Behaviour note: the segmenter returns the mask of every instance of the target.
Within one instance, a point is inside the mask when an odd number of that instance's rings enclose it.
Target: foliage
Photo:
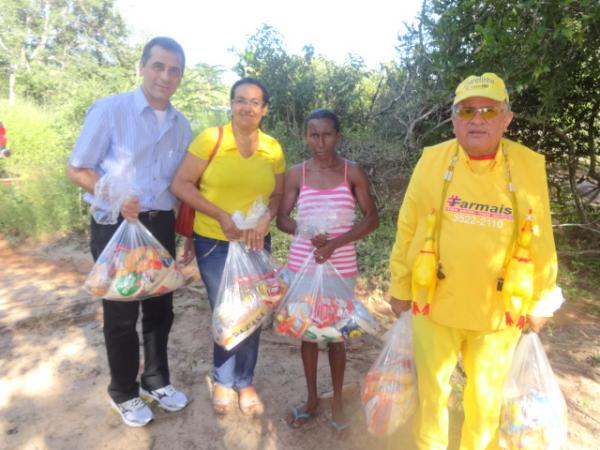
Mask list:
[[[374,110],[374,127],[377,133],[385,138],[399,140],[414,163],[423,147],[450,138],[449,111],[450,92],[432,64],[426,48],[422,41],[421,28],[408,27],[406,33],[400,39],[400,43],[397,49],[399,53],[399,61],[394,64],[390,63],[382,67],[385,73],[384,82],[381,88],[381,94],[378,98]]]
[[[358,261],[361,276],[368,280],[373,285],[387,291],[390,276],[389,269],[389,256],[396,237],[396,226],[391,211],[386,211],[380,218],[380,227],[356,244],[357,249]]]
[[[364,127],[368,118],[378,79],[376,74],[368,70],[361,59],[351,56],[346,63],[340,65],[314,54],[313,46],[305,46],[303,55],[289,54],[285,48],[284,39],[278,31],[267,25],[263,25],[256,33],[249,38],[245,50],[238,51],[239,61],[235,69],[240,76],[252,76],[260,79],[269,89],[271,96],[270,113],[266,119],[266,127],[272,127],[278,123],[282,124],[293,134],[299,138],[302,134],[304,120],[310,111],[316,108],[330,108],[339,115],[345,128],[349,130]]]
[[[507,81],[517,118],[510,128],[510,136],[544,152],[550,163],[559,163],[556,172],[565,174],[581,221],[587,221],[587,209],[576,190],[579,177],[586,176],[598,183],[600,179],[596,169],[596,161],[600,147],[600,73],[597,69],[600,65],[600,4],[595,0],[574,1],[560,0],[541,2],[534,0],[481,1],[477,0],[432,0],[425,3],[418,24],[401,37],[399,47],[401,59],[397,71],[392,70],[389,85],[385,98],[398,100],[389,111],[401,126],[410,146],[409,120],[404,119],[407,113],[404,100],[416,94],[417,102],[426,104],[415,109],[417,118],[420,111],[429,117],[439,114],[444,104],[449,105],[453,88],[466,76],[491,71],[500,74]],[[438,118],[437,125],[418,120],[418,136],[424,136],[443,124]]]
[[[128,37],[124,21],[116,11],[113,0],[0,0],[0,10],[4,11],[0,18],[0,67],[3,89],[12,104],[17,94],[31,98],[42,105],[49,98],[70,94],[69,86],[63,82],[65,78],[70,81],[86,78],[73,75],[95,75],[99,67],[112,68],[118,71],[122,68],[131,69],[131,48],[125,43]],[[109,69],[102,77],[110,78],[111,74]]]
[[[2,187],[0,231],[17,238],[26,235],[37,236],[46,232],[82,229],[86,207],[81,200],[81,192],[66,179],[65,170],[68,155],[78,134],[87,109],[96,99],[134,88],[139,82],[136,73],[142,46],[129,44],[124,21],[116,11],[113,0],[68,0],[48,1],[0,0],[0,9],[4,12],[0,17],[0,96],[9,99],[0,105],[0,115],[10,131],[9,137],[13,154],[10,159],[2,161],[2,170],[19,179],[18,183]],[[192,119],[196,129],[224,119],[225,111],[216,106],[224,104],[225,93],[219,80],[221,69],[201,64],[187,69],[179,94],[173,101]]]
[[[366,277],[384,286],[388,279],[387,260],[395,235],[395,220],[409,176],[423,146],[452,137],[448,111],[456,84],[467,75],[495,71],[506,80],[516,115],[509,136],[545,153],[557,215],[561,221],[584,222],[597,230],[598,211],[586,204],[577,191],[577,183],[584,178],[596,186],[600,181],[597,161],[600,145],[600,3],[596,0],[554,0],[542,2],[531,0],[427,0],[415,24],[407,26],[398,37],[398,59],[375,70],[367,68],[361,59],[351,55],[340,65],[320,55],[308,44],[299,55],[288,52],[282,34],[268,25],[261,26],[238,53],[237,72],[240,76],[255,76],[264,82],[272,95],[269,113],[264,124],[265,131],[281,140],[290,166],[310,157],[303,140],[303,121],[310,111],[321,106],[335,110],[341,118],[344,139],[339,153],[360,163],[369,175],[380,213],[381,227],[358,244],[360,264]],[[8,128],[12,158],[0,162],[0,169],[21,180],[11,186],[0,185],[0,231],[11,237],[83,229],[86,209],[79,191],[64,176],[65,163],[89,105],[100,97],[132,89],[139,84],[136,71],[142,46],[131,44],[123,19],[115,10],[115,0],[0,0],[0,99],[6,98],[13,104],[0,100],[0,117]],[[194,131],[228,120],[227,88],[221,83],[222,68],[199,64],[188,68],[172,103],[191,120]],[[562,282],[569,290],[581,280],[593,280],[600,269],[593,253],[561,255]],[[570,247],[579,252],[600,246],[595,233],[558,228],[556,233],[559,249]],[[289,237],[273,230],[273,250],[280,259],[285,259]],[[591,281],[584,286],[589,292],[599,287]]]
[[[228,102],[228,94],[227,89],[220,80],[223,73],[221,68],[204,64],[198,64],[193,67],[186,68],[182,82],[171,102],[190,120],[193,129],[198,132],[207,127],[217,124],[222,124],[227,121],[228,111],[225,106]]]
[[[29,104],[20,104],[11,108],[2,102],[3,118],[4,122],[11,131],[11,146],[14,154],[6,161],[5,170],[17,180],[11,186],[1,186],[0,205],[0,230],[15,239],[83,228],[82,215],[78,191],[67,179],[65,175],[66,161],[70,147],[56,126],[57,116]]]

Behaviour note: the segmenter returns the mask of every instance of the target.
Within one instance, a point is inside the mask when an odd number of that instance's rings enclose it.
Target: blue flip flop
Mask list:
[[[337,434],[341,434],[346,430],[348,430],[351,426],[351,422],[339,423],[332,419],[329,422],[329,425],[334,429]]]
[[[292,413],[291,420],[286,420],[287,425],[291,428],[295,429],[299,428],[309,421],[315,417],[316,414],[303,411],[301,406],[297,406],[292,409]]]

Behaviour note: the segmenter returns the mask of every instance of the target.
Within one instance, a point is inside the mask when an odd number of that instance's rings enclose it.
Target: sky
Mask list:
[[[276,28],[283,36],[286,49],[289,53],[301,53],[303,46],[310,44],[314,46],[316,54],[320,54],[339,63],[343,62],[350,53],[361,56],[369,67],[377,68],[380,63],[395,59],[396,54],[397,36],[405,31],[404,22],[411,22],[419,10],[423,0],[364,0],[360,2],[349,0],[252,0],[220,0],[191,1],[187,0],[117,0],[117,5],[137,39],[143,40],[158,35],[171,36],[183,46],[189,65],[201,62],[230,69],[238,60],[228,49],[233,48],[243,49],[248,38],[264,23]]]

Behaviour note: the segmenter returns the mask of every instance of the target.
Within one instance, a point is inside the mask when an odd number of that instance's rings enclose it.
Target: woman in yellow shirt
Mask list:
[[[232,121],[221,128],[208,128],[193,141],[172,182],[171,190],[181,200],[196,210],[194,224],[194,242],[196,257],[211,307],[214,308],[230,241],[243,240],[251,249],[270,248],[269,226],[271,221],[276,215],[282,193],[285,162],[282,149],[278,141],[260,131],[260,124],[268,109],[269,95],[263,84],[255,78],[242,78],[232,86],[230,94]],[[260,332],[260,328],[229,352],[215,343],[213,355],[214,364],[213,375],[214,384],[213,409],[221,415],[230,411],[236,389],[239,394],[239,406],[243,413],[250,415],[260,415],[263,410],[263,405],[252,383],[257,358]],[[241,231],[235,225],[231,218],[232,212],[239,211],[246,213],[258,196],[268,201],[268,212],[254,229]]]

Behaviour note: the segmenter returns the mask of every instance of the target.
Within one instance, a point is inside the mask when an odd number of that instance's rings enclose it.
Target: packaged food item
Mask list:
[[[368,431],[377,436],[388,436],[409,419],[416,409],[418,397],[417,393],[416,374],[412,344],[412,325],[410,313],[404,313],[396,322],[392,328],[387,334],[384,346],[374,363],[365,377],[361,397],[365,411]]]
[[[287,289],[287,285],[280,275],[278,265],[266,250],[250,250],[242,242],[230,242],[228,252],[213,314],[213,336],[216,343],[229,350],[235,347],[261,326],[281,300]],[[267,211],[266,206],[258,198],[246,215],[236,211],[232,217],[238,228],[243,229],[253,229]]]
[[[261,296],[263,302],[272,308],[276,307],[287,291],[288,285],[281,275],[281,270],[280,266],[271,256],[268,252],[264,250],[248,252],[247,254],[256,270],[256,274],[248,277],[249,284],[254,284]]]
[[[275,329],[277,333],[312,342],[337,342],[366,333],[376,333],[377,323],[366,309],[354,296],[353,290],[335,268],[328,262],[317,264],[311,255],[296,274],[286,295],[275,313]]]
[[[533,450],[557,450],[564,447],[567,437],[567,410],[565,401],[537,333],[531,332],[522,335],[516,348],[511,367],[504,388],[500,424],[500,444],[502,448],[510,450],[522,449]]]
[[[105,299],[126,301],[137,300],[161,295],[175,290],[186,283],[186,279],[173,258],[144,225],[137,221],[133,222],[123,221],[114,234],[97,260],[86,280],[84,286],[92,295]]]

